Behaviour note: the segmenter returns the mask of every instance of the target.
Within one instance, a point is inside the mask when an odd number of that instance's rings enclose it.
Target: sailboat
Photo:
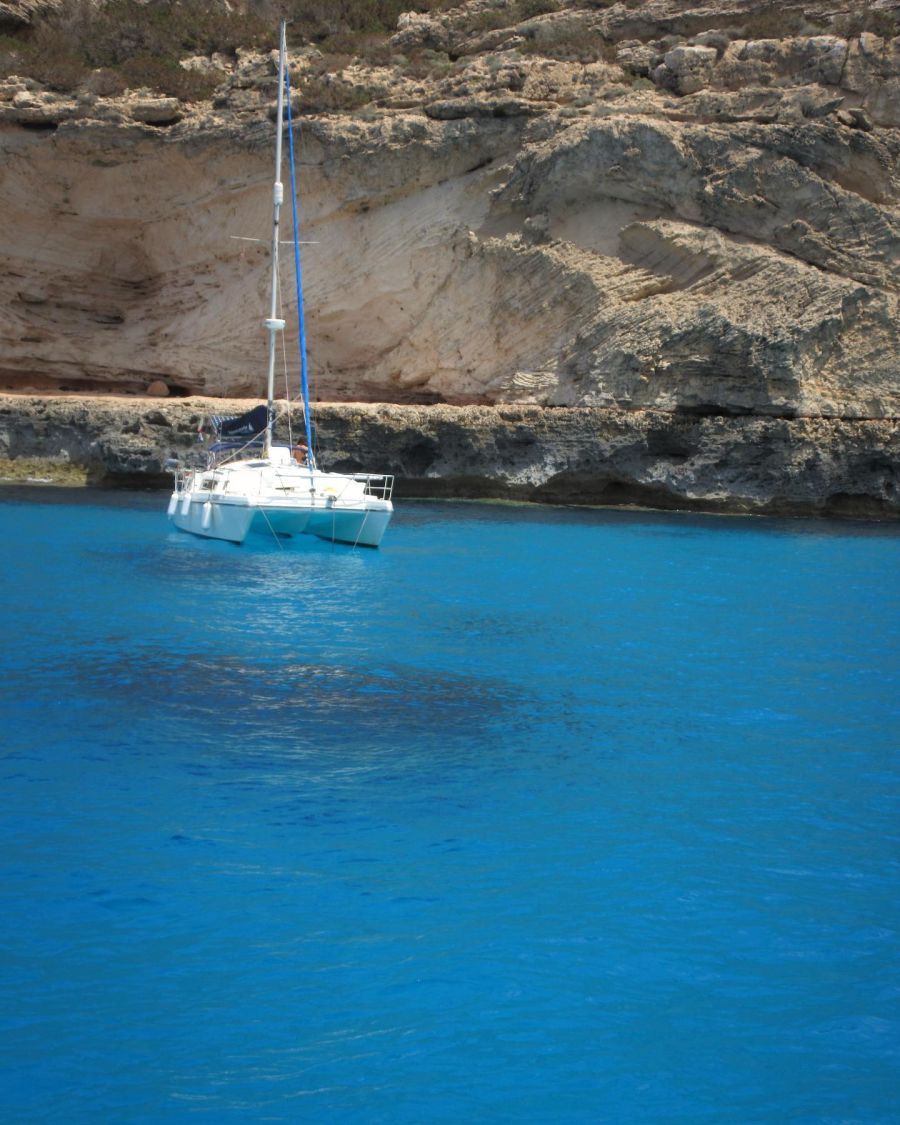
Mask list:
[[[357,546],[378,547],[392,516],[393,476],[369,473],[342,474],[318,470],[314,448],[310,418],[297,207],[297,197],[285,24],[281,23],[280,33],[271,260],[272,267],[270,313],[264,322],[268,335],[267,402],[239,416],[211,418],[212,438],[204,468],[176,465],[174,489],[168,505],[168,517],[178,529],[208,538],[242,543],[250,532],[261,532],[281,539],[303,534]],[[306,442],[276,442],[274,396],[275,362],[278,340],[286,325],[279,315],[279,224],[284,192],[281,180],[283,131],[285,103],[287,107],[302,398]]]

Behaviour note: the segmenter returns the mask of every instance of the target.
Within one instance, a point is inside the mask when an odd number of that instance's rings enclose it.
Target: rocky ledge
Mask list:
[[[324,469],[381,471],[397,475],[396,496],[499,498],[555,503],[626,505],[716,512],[900,518],[900,424],[890,420],[806,419],[700,416],[662,411],[588,407],[547,409],[533,406],[423,406],[372,404],[330,404],[315,408],[315,431],[320,463]],[[203,458],[196,436],[206,414],[246,408],[246,401],[196,398],[158,402],[121,397],[51,397],[9,395],[0,397],[0,457],[8,464],[40,464],[42,479],[68,481],[76,467],[90,483],[164,488],[171,481],[164,464],[173,456]]]

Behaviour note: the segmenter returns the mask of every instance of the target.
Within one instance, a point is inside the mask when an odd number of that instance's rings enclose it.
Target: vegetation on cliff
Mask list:
[[[234,60],[239,50],[268,50],[273,44],[273,26],[280,17],[290,20],[292,44],[315,46],[319,64],[308,77],[302,109],[309,112],[355,109],[375,96],[357,82],[352,88],[320,80],[322,75],[340,75],[352,62],[379,65],[398,62],[408,73],[439,74],[441,67],[469,53],[472,38],[487,51],[503,45],[490,34],[517,28],[542,16],[617,7],[638,13],[644,0],[590,0],[589,4],[563,0],[276,0],[250,0],[232,5],[220,0],[45,0],[28,3],[0,3],[0,78],[16,75],[36,80],[51,90],[113,96],[140,87],[189,102],[208,100],[228,76],[227,60]],[[764,0],[734,14],[733,31],[754,39],[830,31],[849,37],[867,31],[887,38],[898,34],[898,8],[866,0],[845,10],[823,11],[819,5]],[[524,54],[581,62],[615,59],[615,40],[641,34],[640,26],[626,23],[623,35],[587,30],[583,24],[563,20],[539,29],[527,29],[519,48]],[[448,49],[436,51],[425,43],[405,55],[389,42],[402,15],[452,12]],[[207,66],[190,65],[197,58],[211,60]]]
[[[145,87],[189,101],[207,99],[226,74],[215,66],[201,70],[182,67],[182,60],[195,56],[235,56],[238,49],[268,49],[273,43],[273,26],[280,17],[290,20],[295,43],[319,43],[327,54],[339,57],[357,49],[367,52],[393,32],[401,10],[426,11],[440,3],[403,0],[267,0],[235,7],[216,0],[81,0],[61,0],[33,21],[14,22],[0,42],[0,74],[30,75],[58,92],[83,88],[103,96],[124,92],[127,88]]]

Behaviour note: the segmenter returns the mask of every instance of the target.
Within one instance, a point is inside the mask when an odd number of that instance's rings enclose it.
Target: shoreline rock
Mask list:
[[[396,499],[417,497],[499,499],[558,504],[626,506],[719,513],[900,519],[900,421],[889,419],[734,417],[595,407],[477,406],[405,406],[393,404],[345,403],[316,405],[313,413],[321,468],[344,471],[382,471],[396,475]],[[241,412],[248,401],[196,398],[162,400],[116,397],[1,395],[0,400],[0,461],[65,465],[80,472],[88,485],[164,489],[171,479],[164,465],[170,457],[204,456],[196,434],[206,413]],[[284,429],[283,403],[278,428]]]

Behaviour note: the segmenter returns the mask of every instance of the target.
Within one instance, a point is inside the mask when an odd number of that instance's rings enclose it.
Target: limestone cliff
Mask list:
[[[557,503],[632,504],[662,508],[783,515],[838,515],[889,518],[900,517],[900,422],[872,420],[694,417],[665,411],[586,407],[490,406],[331,404],[316,409],[315,438],[321,468],[338,471],[378,471],[397,475],[396,496],[488,497]],[[172,486],[166,459],[206,460],[196,435],[207,413],[241,409],[242,400],[175,399],[153,402],[135,397],[33,396],[0,394],[0,480],[35,474],[39,479],[67,483],[75,466],[94,484],[159,487]],[[279,437],[286,437],[286,414],[280,405]]]
[[[900,90],[899,4],[890,0],[836,7],[818,2],[739,0],[524,4],[510,0],[475,0],[446,10],[401,17],[387,54],[323,71],[321,51],[299,45],[291,59],[296,97],[312,387],[317,400],[540,406],[740,419],[894,419],[900,404],[898,343]],[[109,99],[84,90],[67,96],[14,76],[0,84],[0,189],[4,219],[0,250],[0,387],[14,391],[143,393],[153,383],[175,395],[258,396],[263,385],[266,243],[268,233],[272,142],[273,58],[240,50],[234,58],[186,59],[184,65],[223,73],[211,102],[187,104],[140,89]],[[353,111],[305,113],[304,82],[337,91]],[[42,4],[18,5],[21,17],[39,19]]]

